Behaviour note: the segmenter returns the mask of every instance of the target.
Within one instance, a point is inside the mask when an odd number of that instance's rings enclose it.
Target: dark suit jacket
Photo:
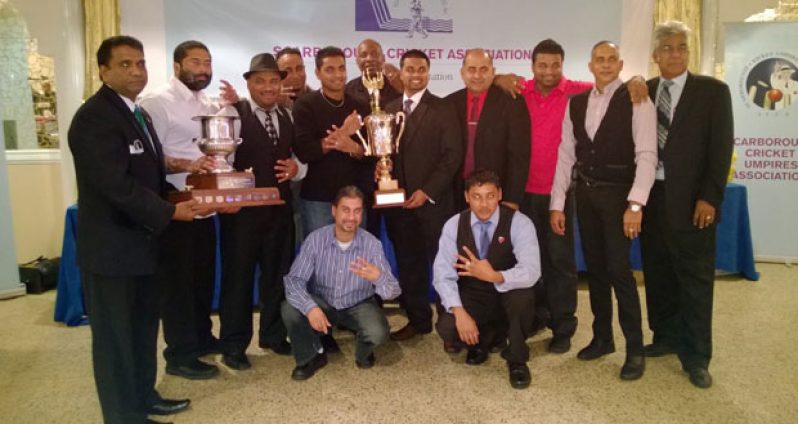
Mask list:
[[[733,119],[730,93],[727,84],[713,78],[688,73],[687,79],[678,103],[675,108],[671,126],[661,159],[664,164],[668,222],[675,228],[683,230],[693,230],[692,218],[697,200],[702,199],[713,205],[718,213],[724,196],[734,143],[733,138]],[[655,100],[659,78],[648,80],[649,94]]]
[[[116,277],[154,274],[156,268],[158,243],[157,235],[166,228],[176,208],[161,198],[167,188],[161,145],[147,115],[148,130],[153,139],[154,150],[143,130],[128,107],[116,92],[104,85],[78,109],[70,125],[68,141],[74,159],[78,189],[78,206],[77,254],[79,265],[84,272]]]
[[[456,171],[461,165],[464,155],[460,139],[460,130],[456,122],[456,115],[450,104],[442,99],[426,91],[407,121],[404,133],[399,143],[399,153],[395,157],[394,168],[400,187],[405,189],[408,197],[419,188],[438,204],[452,204],[452,184]],[[402,96],[386,105],[386,111],[394,113],[403,109]],[[422,209],[432,205],[427,203]]]
[[[519,96],[514,99],[495,86],[490,86],[478,123],[474,151],[474,169],[488,169],[498,173],[503,187],[503,200],[520,204],[524,194],[529,170],[531,135],[531,126],[529,114],[523,97]],[[464,88],[446,97],[455,107],[461,129],[463,151],[465,156],[468,144],[467,89]],[[458,174],[458,181],[462,182],[462,162]],[[459,185],[458,190],[462,190],[463,186]]]
[[[362,82],[362,75],[348,82],[345,87],[345,93],[364,105],[370,106],[370,97],[368,92]],[[380,89],[380,107],[385,108],[387,104],[398,98],[402,98],[402,93],[396,91],[386,79],[382,89]]]

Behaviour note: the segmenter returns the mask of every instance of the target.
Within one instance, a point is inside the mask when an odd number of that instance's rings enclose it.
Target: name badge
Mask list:
[[[144,153],[144,149],[142,141],[138,139],[135,139],[133,143],[129,145],[129,150],[130,154],[132,154],[136,155]]]

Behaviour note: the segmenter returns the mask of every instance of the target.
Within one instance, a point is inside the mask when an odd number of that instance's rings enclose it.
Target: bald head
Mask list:
[[[378,72],[382,70],[385,60],[381,45],[373,39],[367,38],[360,43],[357,48],[357,53],[356,62],[361,72]]]
[[[601,90],[606,86],[619,78],[620,73],[623,68],[623,61],[621,60],[618,46],[614,43],[607,41],[602,41],[593,46],[591,53],[591,60],[589,64],[589,69],[594,76],[596,88]]]
[[[480,94],[488,90],[492,84],[495,74],[495,70],[491,56],[483,49],[478,48],[468,50],[463,59],[463,63],[461,69],[461,76],[468,90],[472,94]]]

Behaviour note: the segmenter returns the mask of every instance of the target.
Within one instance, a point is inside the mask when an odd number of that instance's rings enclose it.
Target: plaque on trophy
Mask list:
[[[182,191],[170,192],[167,197],[169,201],[176,203],[192,199],[196,200],[201,206],[218,207],[235,207],[273,205],[284,204],[276,187],[255,188],[255,177],[251,170],[240,172],[236,171],[230,164],[227,159],[237,148],[243,140],[234,136],[234,122],[240,118],[233,116],[217,116],[197,116],[192,119],[200,122],[202,126],[202,137],[194,140],[202,153],[214,159],[214,170],[207,173],[191,173],[186,178],[186,188]]]
[[[369,93],[372,113],[363,120],[366,130],[366,140],[358,132],[357,134],[363,145],[366,156],[379,156],[379,175],[377,179],[377,189],[374,194],[375,198],[375,208],[379,208],[401,206],[405,201],[405,190],[398,186],[398,180],[392,178],[390,171],[392,165],[391,154],[398,153],[401,136],[404,130],[406,117],[402,111],[393,114],[382,110],[379,105],[379,90],[384,86],[384,76],[380,71],[372,74],[364,70],[362,77],[363,83]]]

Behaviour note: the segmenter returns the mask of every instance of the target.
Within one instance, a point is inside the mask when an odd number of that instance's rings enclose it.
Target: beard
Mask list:
[[[181,70],[177,78],[188,87],[191,91],[199,91],[205,89],[210,83],[212,78],[212,74],[208,73],[194,74],[189,72],[185,70]],[[205,80],[198,80],[197,77],[205,77]]]

